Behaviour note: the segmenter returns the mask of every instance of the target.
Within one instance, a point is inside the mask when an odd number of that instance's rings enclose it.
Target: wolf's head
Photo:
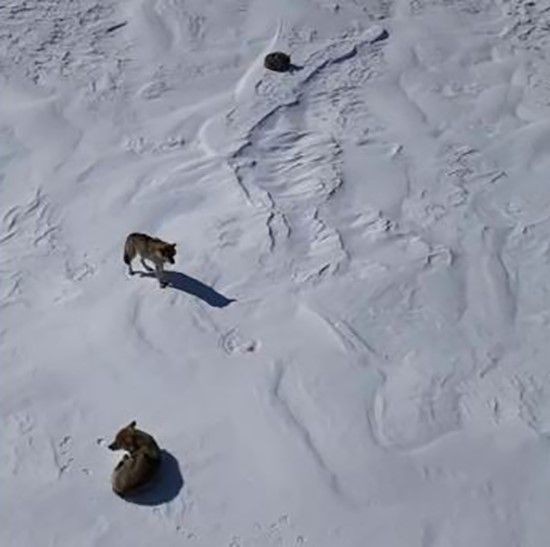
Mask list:
[[[111,450],[118,450],[122,449],[131,452],[136,449],[135,440],[136,422],[134,419],[130,424],[119,431],[116,435],[115,440],[107,447]]]
[[[174,258],[176,254],[176,244],[174,243],[164,243],[160,250],[160,252],[162,256],[165,260],[171,264],[175,264],[175,260]]]

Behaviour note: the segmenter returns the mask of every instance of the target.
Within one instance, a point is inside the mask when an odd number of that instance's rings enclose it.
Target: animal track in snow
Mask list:
[[[151,140],[143,136],[137,136],[127,137],[125,140],[124,147],[128,150],[140,155],[150,155],[160,154],[177,150],[183,147],[186,142],[184,137],[180,135],[175,135],[159,140]]]
[[[74,459],[71,455],[71,449],[72,441],[71,436],[65,435],[61,441],[55,442],[52,441],[52,448],[54,455],[54,460],[60,477],[70,468],[72,463]]]
[[[0,17],[7,30],[0,34],[0,68],[8,58],[11,65],[20,66],[27,76],[37,83],[49,77],[86,79],[99,72],[100,67],[105,63],[116,41],[112,39],[115,34],[106,31],[119,21],[114,20],[116,3],[107,1],[91,2],[64,0],[41,0],[37,2],[22,2],[17,0],[0,4]]]
[[[228,547],[263,547],[274,546],[297,547],[304,545],[306,541],[306,537],[298,532],[294,523],[290,516],[286,514],[282,514],[274,521],[263,524],[259,522],[255,522],[253,528],[254,532],[243,537],[239,535],[234,535],[226,546]]]
[[[229,355],[236,353],[254,353],[260,348],[260,344],[257,340],[243,338],[238,329],[234,328],[225,333],[221,338],[220,344],[224,351]]]

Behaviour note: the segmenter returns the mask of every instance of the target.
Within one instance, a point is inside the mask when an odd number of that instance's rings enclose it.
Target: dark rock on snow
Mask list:
[[[292,65],[291,64],[290,56],[288,54],[281,52],[278,51],[267,54],[264,60],[264,67],[270,70],[278,72],[286,72],[290,70]]]

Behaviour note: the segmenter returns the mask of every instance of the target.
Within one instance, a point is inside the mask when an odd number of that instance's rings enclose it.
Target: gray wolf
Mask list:
[[[136,273],[132,268],[132,260],[139,254],[143,267],[148,271],[153,271],[152,267],[145,263],[145,258],[154,264],[154,269],[161,288],[165,288],[167,284],[163,278],[163,265],[166,261],[171,264],[175,264],[176,247],[176,243],[168,243],[157,238],[141,233],[132,233],[127,238],[125,243],[123,260],[128,265],[130,276]]]
[[[111,450],[124,450],[128,451],[114,469],[111,480],[113,491],[121,497],[131,494],[151,482],[157,473],[161,462],[161,452],[156,442],[152,436],[136,428],[135,420],[116,434],[115,440],[107,447]]]

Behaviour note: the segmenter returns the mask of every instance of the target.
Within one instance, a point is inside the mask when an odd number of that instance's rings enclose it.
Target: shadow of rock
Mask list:
[[[302,70],[305,67],[297,65],[291,63],[288,68],[288,72],[294,72]]]
[[[177,459],[169,452],[165,450],[161,450],[161,465],[157,475],[151,484],[138,492],[124,496],[124,500],[135,504],[153,506],[159,505],[167,503],[176,498],[184,485],[184,481],[179,466]]]
[[[221,308],[225,307],[236,300],[232,299],[226,297],[211,287],[192,277],[186,275],[180,272],[165,270],[163,278],[168,286],[199,298],[211,306]],[[140,272],[141,277],[152,277],[156,279],[155,273],[151,272]]]

